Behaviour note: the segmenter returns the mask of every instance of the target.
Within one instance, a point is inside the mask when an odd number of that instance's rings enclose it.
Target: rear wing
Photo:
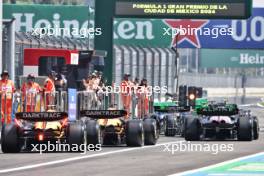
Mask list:
[[[63,118],[68,118],[68,114],[65,112],[18,112],[20,113],[16,113],[16,119],[19,119],[31,121],[55,121],[65,119]]]
[[[123,110],[84,110],[80,112],[81,116],[90,117],[90,118],[99,119],[112,119],[126,116],[127,115],[127,111]]]
[[[201,115],[212,116],[228,116],[237,115],[239,112],[239,110],[236,105],[229,105],[225,106],[209,106],[201,108],[199,108],[195,111],[197,111],[197,114]]]
[[[190,111],[190,106],[154,106],[154,111],[159,112],[186,112]]]

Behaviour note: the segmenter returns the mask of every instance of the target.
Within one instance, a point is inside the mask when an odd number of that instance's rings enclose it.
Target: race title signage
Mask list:
[[[162,1],[154,0],[150,0],[146,2],[144,1],[120,1],[122,0],[116,2],[115,9],[115,15],[118,17],[135,17],[158,18],[162,17],[167,18],[197,18],[195,19],[206,18],[208,19],[213,18],[222,18],[220,19],[226,18],[228,19],[233,18],[237,18],[246,19],[250,17],[251,13],[252,4],[252,0],[235,0],[231,1],[221,0],[184,0],[186,1],[180,0],[166,0]]]

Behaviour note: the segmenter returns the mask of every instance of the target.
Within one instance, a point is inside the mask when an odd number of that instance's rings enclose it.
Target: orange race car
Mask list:
[[[3,126],[1,136],[1,145],[3,153],[11,153],[20,152],[22,148],[28,149],[32,144],[49,142],[56,143],[57,140],[61,143],[74,144],[80,145],[84,143],[84,135],[83,126],[81,122],[77,122],[73,123],[68,122],[68,114],[65,112],[55,112],[50,110],[47,112],[22,112],[16,113],[15,123],[8,124]]]

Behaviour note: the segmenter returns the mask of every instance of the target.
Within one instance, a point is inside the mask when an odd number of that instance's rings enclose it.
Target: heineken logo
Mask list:
[[[72,36],[77,37],[81,37],[85,36],[86,37],[89,35],[93,36],[95,34],[95,30],[93,29],[94,25],[93,21],[87,21],[89,20],[82,21],[78,19],[72,18],[63,19],[63,15],[58,12],[59,13],[56,13],[52,14],[52,18],[39,18],[39,16],[35,13],[13,13],[12,15],[16,20],[16,31],[21,31],[32,32],[32,35],[36,34],[41,35],[46,35],[65,36],[70,37]]]
[[[264,64],[264,55],[260,55],[259,53],[254,54],[256,55],[251,55],[247,53],[241,53],[240,56],[240,64]]]
[[[130,20],[118,20],[120,21],[115,20],[114,23],[114,39],[124,39],[128,40],[130,39],[143,40],[145,39],[150,40],[155,38],[154,34],[153,33],[153,23],[150,21],[137,21],[133,22]]]

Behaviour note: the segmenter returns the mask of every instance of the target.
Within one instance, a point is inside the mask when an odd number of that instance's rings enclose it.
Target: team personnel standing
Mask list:
[[[14,84],[12,80],[9,80],[9,75],[8,71],[3,71],[1,75],[0,86],[1,104],[1,114],[2,120],[1,118],[2,123],[6,123],[5,122],[8,124],[11,123],[12,119],[11,117],[12,109],[12,98],[14,91],[15,93],[15,88]],[[5,120],[6,117],[6,122]]]
[[[127,114],[127,119],[130,114],[131,99],[131,95],[132,91],[131,93],[132,82],[129,80],[130,74],[124,74],[123,81],[122,79],[121,86],[121,97],[124,108],[125,111],[126,109],[128,116]]]
[[[37,94],[41,92],[42,90],[38,83],[35,82],[35,76],[33,74],[29,74],[27,77],[27,82],[25,82],[22,86],[21,90],[23,99],[26,112],[34,112],[36,107],[37,101]]]
[[[143,78],[139,86],[138,95],[138,117],[143,118],[148,114],[149,110],[149,99],[148,95],[149,91],[147,80],[148,79]]]
[[[56,73],[55,71],[51,71],[49,74],[47,79],[45,80],[44,85],[44,93],[45,105],[45,109],[47,110],[51,109],[50,108],[55,106],[55,83]]]

